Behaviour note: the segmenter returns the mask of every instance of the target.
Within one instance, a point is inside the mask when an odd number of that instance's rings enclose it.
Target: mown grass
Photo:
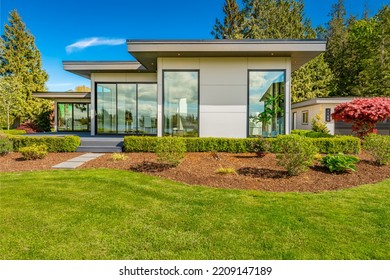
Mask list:
[[[0,173],[0,259],[390,259],[390,180],[375,184],[340,191],[319,193],[278,193],[219,189],[186,185],[141,174],[124,171],[99,169],[95,170]]]

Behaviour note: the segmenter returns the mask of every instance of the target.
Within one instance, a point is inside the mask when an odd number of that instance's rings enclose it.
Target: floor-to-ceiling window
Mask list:
[[[89,104],[84,103],[57,103],[57,131],[90,131]]]
[[[142,134],[157,135],[157,85],[154,83],[98,83],[96,86],[96,107],[98,116],[97,119],[97,132],[101,134]]]
[[[285,121],[284,117],[285,111],[285,71],[281,70],[264,71],[262,70],[251,70],[249,73],[249,89],[248,120],[249,128],[248,132],[249,136],[258,136],[271,137],[285,133]]]
[[[199,136],[199,107],[198,103],[199,97],[199,71],[171,71],[165,70],[163,73],[163,81],[164,85],[163,87],[164,109],[164,135],[187,136]]]

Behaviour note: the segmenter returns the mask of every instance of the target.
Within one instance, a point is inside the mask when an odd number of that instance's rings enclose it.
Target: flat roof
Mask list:
[[[154,72],[147,69],[140,63],[137,61],[63,61],[63,69],[83,77],[90,79],[91,77],[91,73],[97,73],[101,72],[108,73],[126,73],[149,72]]]
[[[353,101],[352,100],[360,97],[324,97],[322,98],[315,98],[299,102],[292,104],[291,107],[292,109],[304,107],[319,104],[337,104],[347,102]]]
[[[91,96],[91,93],[89,92],[35,92],[34,94],[33,92],[33,97],[38,98],[48,99],[52,100],[59,99],[83,99],[90,100]]]
[[[214,40],[127,40],[127,44],[128,52],[142,64],[148,70],[157,70],[157,57],[292,57],[292,70],[295,70],[310,60],[326,50],[326,41],[318,40],[257,40],[253,39],[239,40],[216,39]]]

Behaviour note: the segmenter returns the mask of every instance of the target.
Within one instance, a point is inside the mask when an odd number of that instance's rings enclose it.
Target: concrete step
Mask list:
[[[103,153],[109,153],[118,152],[122,152],[122,147],[114,146],[79,146],[76,151],[79,152],[84,152]]]

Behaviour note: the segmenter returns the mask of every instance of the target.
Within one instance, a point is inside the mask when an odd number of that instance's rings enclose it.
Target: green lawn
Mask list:
[[[346,190],[316,194],[310,193],[274,193],[254,191],[229,190],[190,186],[132,172],[101,169],[97,170],[0,173],[0,259],[390,259],[390,180],[373,185],[368,185]]]

